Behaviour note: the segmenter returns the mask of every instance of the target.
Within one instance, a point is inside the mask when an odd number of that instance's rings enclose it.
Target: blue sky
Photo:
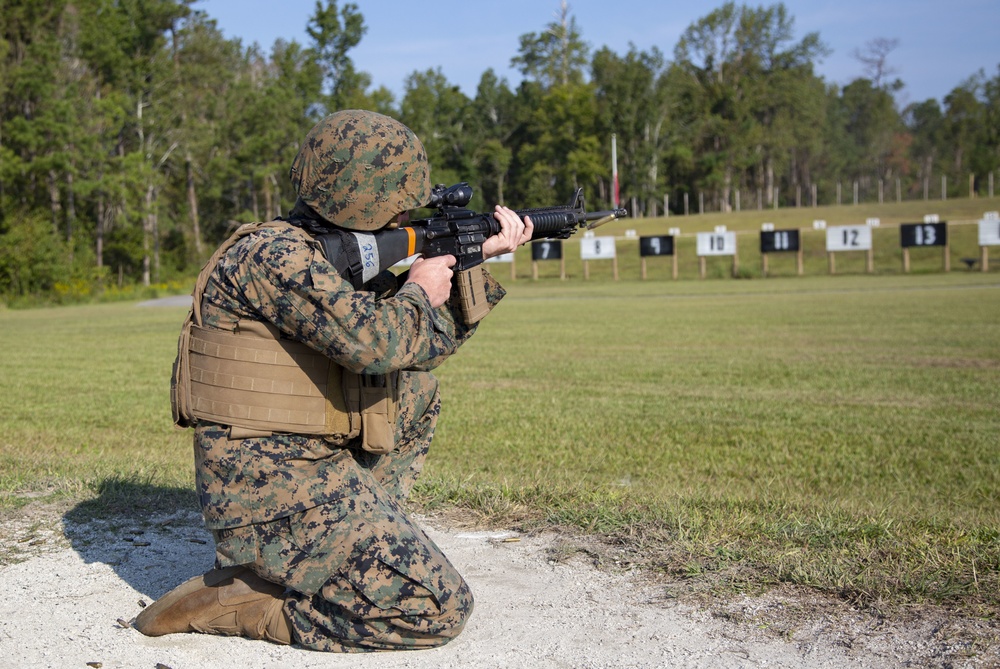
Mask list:
[[[876,37],[898,39],[900,45],[889,55],[889,64],[906,85],[898,99],[900,103],[943,98],[950,90],[982,68],[992,78],[1000,64],[1000,0],[866,0],[784,0],[794,23],[796,41],[809,32],[816,32],[833,52],[817,65],[817,72],[831,83],[843,85],[864,74],[862,65],[851,55]],[[375,86],[384,85],[400,97],[407,75],[440,67],[446,78],[472,97],[482,73],[489,67],[515,87],[522,76],[509,66],[522,34],[542,31],[556,16],[560,0],[435,0],[428,2],[393,0],[354,0],[364,18],[368,33],[350,54],[357,69],[370,73]],[[569,0],[569,5],[583,38],[593,50],[606,46],[624,56],[632,42],[640,51],[658,47],[669,59],[683,30],[724,2],[665,2],[661,0]],[[277,37],[307,43],[306,25],[315,8],[315,0],[198,0],[194,6],[214,18],[226,37],[240,37],[245,46],[257,41],[267,52]],[[749,0],[743,3],[753,6],[776,4],[762,0]]]

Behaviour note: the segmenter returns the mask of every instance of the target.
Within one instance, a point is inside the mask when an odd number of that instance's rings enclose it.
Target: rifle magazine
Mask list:
[[[478,266],[467,270],[463,270],[456,273],[456,280],[462,312],[466,324],[471,325],[477,323],[485,317],[490,310],[490,305],[486,297],[483,270]]]

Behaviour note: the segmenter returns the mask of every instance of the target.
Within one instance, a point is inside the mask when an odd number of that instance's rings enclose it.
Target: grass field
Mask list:
[[[610,535],[676,574],[705,574],[716,588],[788,581],[809,584],[860,600],[962,602],[995,608],[1000,564],[1000,294],[998,282],[964,274],[914,277],[853,277],[796,280],[568,285],[556,290],[517,285],[510,301],[442,374],[448,408],[428,478],[442,480],[436,493],[502,516],[542,508],[547,519]]]
[[[930,601],[984,617],[1000,615],[1000,282],[996,274],[965,272],[791,277],[756,280],[504,281],[510,293],[466,347],[439,370],[445,407],[416,501],[428,509],[458,504],[492,523],[540,527],[562,525],[602,536],[625,549],[634,561],[684,579],[690,588],[733,591],[794,582],[880,608]],[[193,504],[190,435],[169,426],[168,374],[184,309],[143,307],[127,304],[1,312],[0,506],[10,509],[42,497],[95,498],[135,513],[163,504]]]

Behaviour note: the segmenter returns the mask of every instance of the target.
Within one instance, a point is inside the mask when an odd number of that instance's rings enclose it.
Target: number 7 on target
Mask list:
[[[562,247],[562,240],[545,240],[533,241],[531,244],[532,260],[532,280],[538,280],[538,265],[539,261],[559,260],[560,264],[560,278],[564,281],[566,277],[565,268],[565,262],[563,258]]]

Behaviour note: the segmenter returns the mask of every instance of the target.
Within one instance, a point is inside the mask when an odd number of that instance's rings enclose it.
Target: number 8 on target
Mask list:
[[[611,236],[593,237],[585,237],[580,240],[581,246],[581,258],[584,264],[584,279],[589,278],[589,260],[612,260],[613,266],[613,276],[616,281],[618,278],[618,273],[615,238]]]

